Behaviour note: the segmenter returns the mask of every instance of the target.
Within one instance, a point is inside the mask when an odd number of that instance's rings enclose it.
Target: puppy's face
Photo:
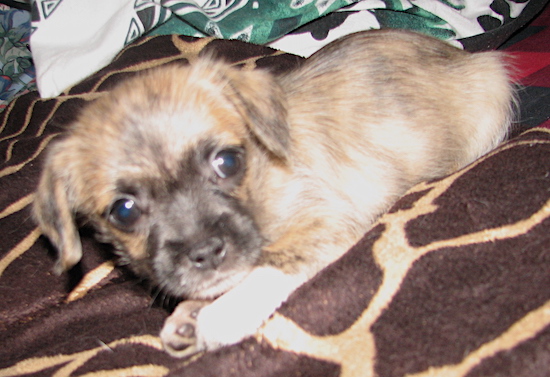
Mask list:
[[[285,160],[288,141],[283,95],[271,76],[262,72],[241,72],[220,63],[204,60],[190,67],[176,66],[159,69],[123,84],[85,109],[66,137],[51,147],[35,200],[35,216],[44,232],[59,250],[61,268],[69,268],[81,258],[81,248],[74,217],[77,213],[95,225],[101,240],[112,243],[126,262],[138,273],[173,295],[195,298],[212,298],[230,289],[246,276],[259,258],[263,239],[254,219],[254,207],[249,201],[249,193],[254,184],[250,171],[264,165],[267,160]]]

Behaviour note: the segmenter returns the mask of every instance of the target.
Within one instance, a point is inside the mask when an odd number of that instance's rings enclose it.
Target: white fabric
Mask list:
[[[131,21],[135,16],[134,3],[127,0],[60,0],[39,3],[39,10],[43,21],[31,36],[31,48],[36,69],[38,89],[42,97],[52,97],[108,64],[112,59],[123,47],[128,34]]]

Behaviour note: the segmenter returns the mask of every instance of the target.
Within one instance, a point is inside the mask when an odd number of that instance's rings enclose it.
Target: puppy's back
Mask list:
[[[329,136],[333,139],[339,135],[354,135],[353,142],[361,148],[374,148],[374,152],[394,160],[401,160],[401,171],[411,172],[411,182],[441,175],[466,165],[492,149],[506,137],[512,117],[513,92],[504,58],[499,52],[469,53],[434,38],[406,31],[394,30],[379,30],[354,34],[336,41],[314,55],[299,69],[282,78],[282,84],[289,96],[290,114],[297,128],[333,128]],[[354,132],[335,130],[347,127],[353,128]],[[400,152],[408,154],[406,158],[399,159]],[[366,140],[356,138],[363,136]]]

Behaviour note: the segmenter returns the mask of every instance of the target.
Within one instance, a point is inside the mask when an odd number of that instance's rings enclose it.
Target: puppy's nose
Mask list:
[[[224,241],[218,237],[213,237],[198,244],[189,252],[188,257],[195,267],[206,270],[207,269],[215,269],[223,263],[226,255],[226,250]]]

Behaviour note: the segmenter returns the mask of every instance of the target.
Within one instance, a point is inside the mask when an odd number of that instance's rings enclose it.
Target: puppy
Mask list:
[[[42,229],[60,252],[58,270],[68,269],[81,259],[81,247],[75,217],[82,216],[96,227],[100,240],[113,243],[123,262],[169,294],[185,299],[167,321],[160,335],[167,351],[178,357],[235,343],[254,333],[291,293],[323,268],[344,254],[394,201],[415,183],[450,173],[488,152],[506,137],[512,118],[513,91],[502,56],[495,52],[471,54],[429,37],[397,30],[360,32],[332,43],[305,61],[298,69],[278,77],[261,70],[240,70],[211,58],[201,58],[187,66],[172,66],[156,69],[125,82],[84,109],[65,137],[51,146],[37,192],[33,213]]]

